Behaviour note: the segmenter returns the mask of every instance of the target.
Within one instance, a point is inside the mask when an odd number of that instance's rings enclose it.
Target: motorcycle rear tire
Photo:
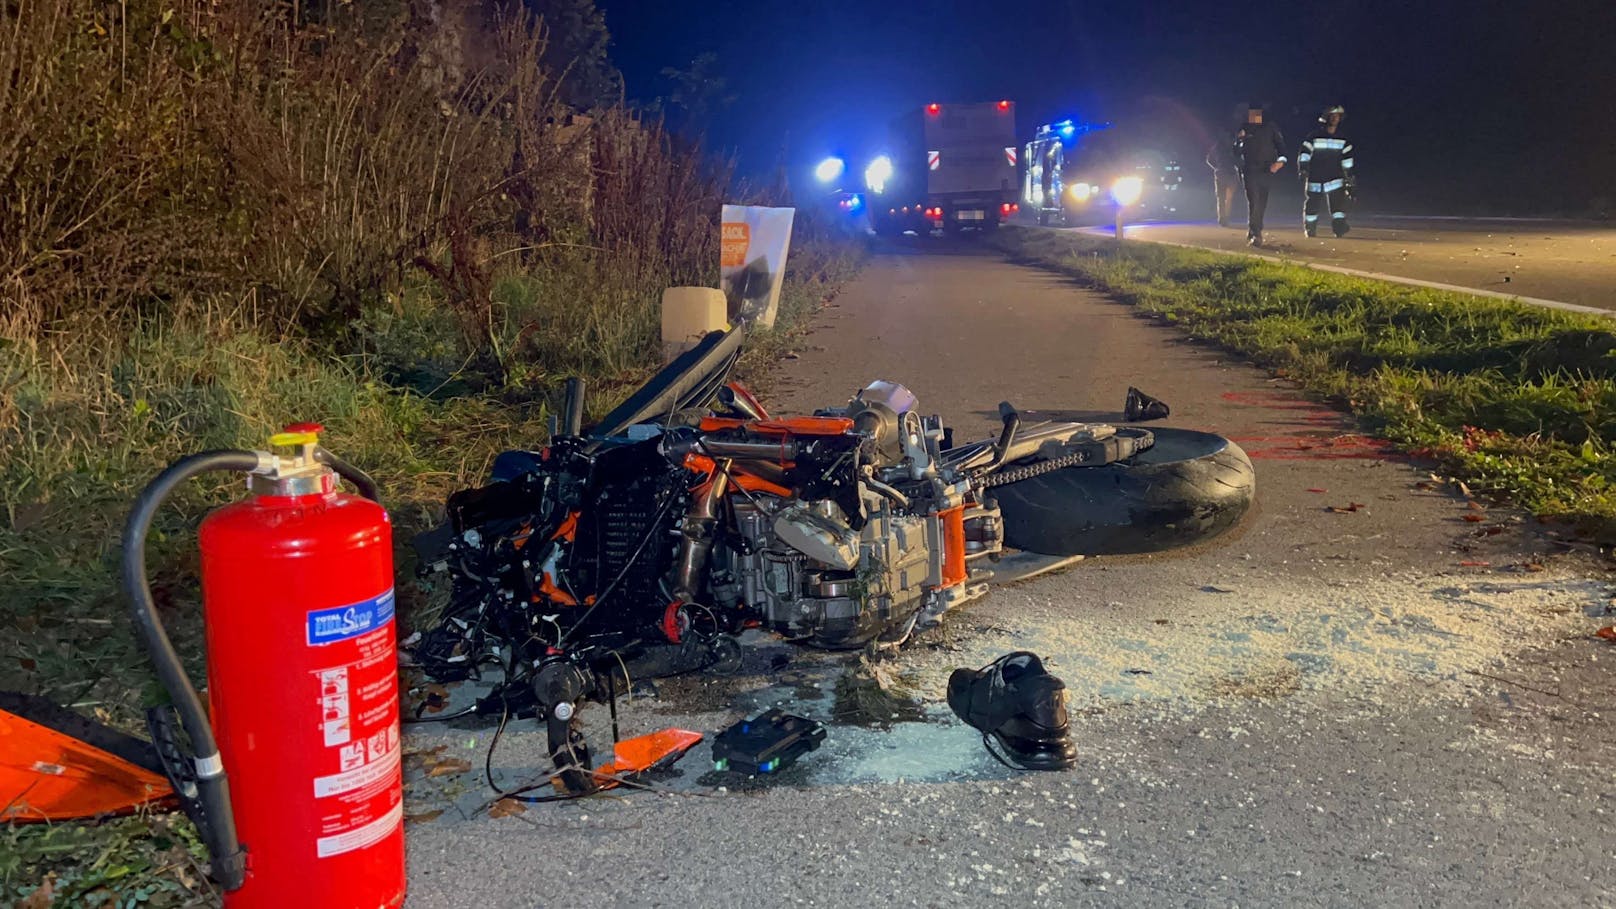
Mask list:
[[[1151,427],[1155,445],[1127,460],[1102,466],[1065,468],[993,489],[1002,513],[1006,545],[1026,551],[1058,556],[1135,554],[1163,551],[1208,540],[1234,527],[1252,504],[1255,492],[1255,474],[1250,460],[1238,445],[1216,434],[1180,429]]]

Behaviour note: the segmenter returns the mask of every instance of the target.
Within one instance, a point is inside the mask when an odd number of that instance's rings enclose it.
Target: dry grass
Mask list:
[[[433,521],[448,491],[480,480],[498,450],[538,446],[563,377],[589,376],[599,414],[655,366],[660,290],[672,283],[716,284],[718,207],[736,194],[730,167],[625,109],[578,116],[556,103],[556,77],[543,67],[544,28],[520,17],[500,23],[473,66],[449,67],[400,2],[266,4],[256,0],[15,0],[0,3],[0,580],[0,687],[37,693],[132,729],[141,705],[160,701],[114,585],[118,531],[133,493],[175,456],[211,447],[255,447],[288,420],[320,420],[329,446],[378,477],[397,528],[401,576],[408,577],[408,536]],[[58,905],[150,898],[141,905],[193,904],[195,840],[186,824],[132,820],[117,825],[7,831],[0,847],[0,904],[27,896],[45,873],[55,874]],[[165,510],[150,547],[155,591],[178,645],[201,677],[193,528],[206,509],[236,494],[236,482],[197,483]],[[778,333],[786,334],[856,269],[862,249],[800,214]]]

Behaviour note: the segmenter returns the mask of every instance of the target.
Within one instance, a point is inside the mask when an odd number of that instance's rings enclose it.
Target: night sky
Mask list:
[[[884,125],[904,107],[931,102],[1014,99],[1021,133],[1067,115],[1125,124],[1197,166],[1207,142],[1225,128],[1237,103],[1251,99],[1268,103],[1293,146],[1311,126],[1321,104],[1338,101],[1349,109],[1345,133],[1357,143],[1361,180],[1386,210],[1512,213],[1591,211],[1599,203],[1616,210],[1616,0],[1554,2],[1429,0],[1310,2],[880,2],[865,0],[785,2],[599,0],[614,39],[612,54],[634,99],[650,99],[668,91],[659,71],[711,50],[737,99],[708,126],[710,144],[736,154],[744,172],[760,173],[784,160],[796,174],[829,153],[865,159]]]

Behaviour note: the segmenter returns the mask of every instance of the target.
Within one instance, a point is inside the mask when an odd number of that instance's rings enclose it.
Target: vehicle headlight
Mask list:
[[[1143,187],[1143,180],[1136,176],[1126,176],[1117,179],[1112,185],[1111,192],[1112,197],[1119,205],[1124,207],[1132,205],[1138,202],[1142,195]]]
[[[825,159],[816,166],[815,175],[820,182],[829,183],[840,177],[845,169],[845,163],[841,158],[832,156]]]
[[[884,192],[884,183],[890,179],[893,173],[893,165],[889,158],[883,155],[874,159],[867,168],[865,172],[865,181],[871,192],[879,194]]]

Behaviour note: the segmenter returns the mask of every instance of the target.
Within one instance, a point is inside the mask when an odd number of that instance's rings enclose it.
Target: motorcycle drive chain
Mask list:
[[[1118,435],[1099,441],[1079,444],[1066,454],[1033,463],[1001,470],[977,480],[976,484],[979,489],[989,489],[1023,481],[1062,469],[1084,465],[1101,466],[1130,458],[1153,443],[1154,439],[1147,431],[1142,436]]]

